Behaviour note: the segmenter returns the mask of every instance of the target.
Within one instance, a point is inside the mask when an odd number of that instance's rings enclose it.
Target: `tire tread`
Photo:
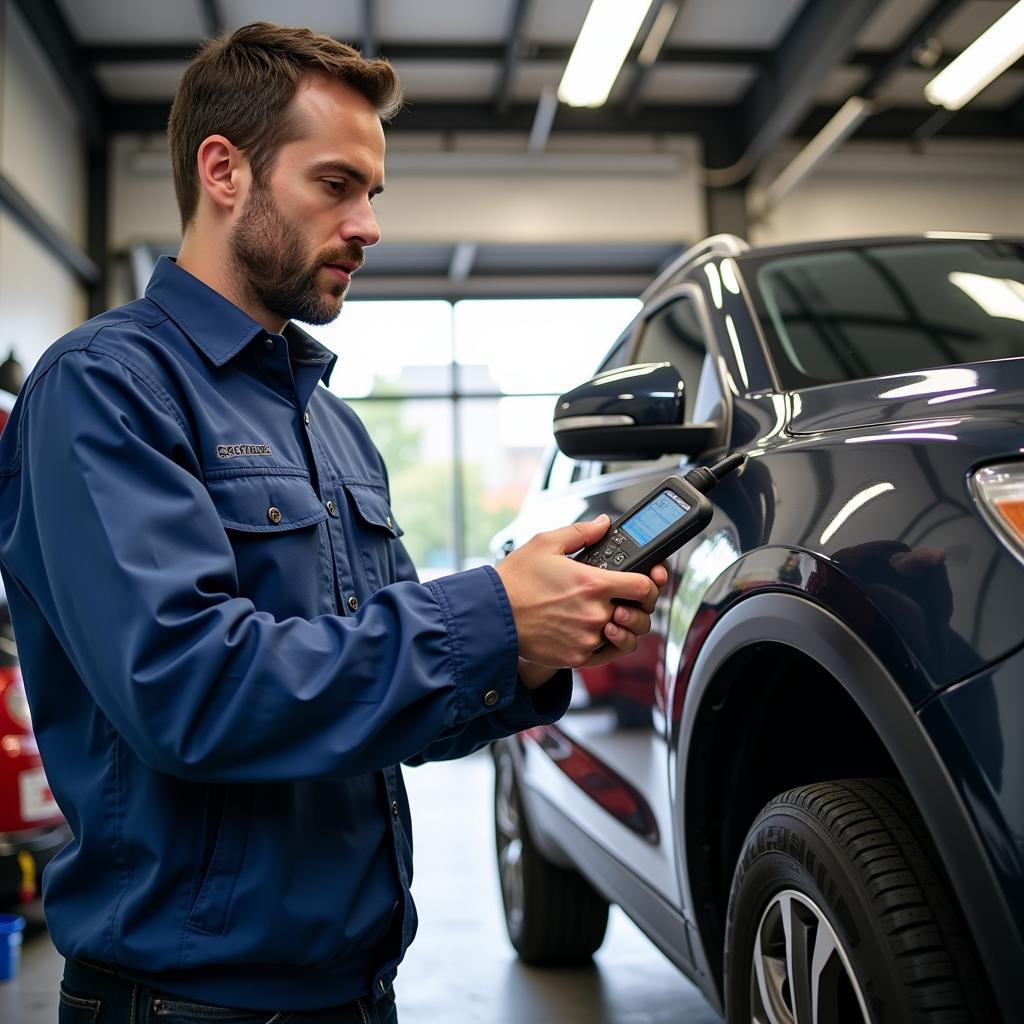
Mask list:
[[[734,888],[746,869],[768,848],[768,837],[776,826],[763,824],[773,813],[798,811],[825,830],[853,867],[866,901],[884,936],[910,1006],[911,1020],[920,1024],[949,1024],[998,1020],[986,980],[951,889],[942,872],[941,861],[915,805],[899,782],[882,779],[846,779],[810,784],[777,795],[765,806],[753,827],[737,870]],[[801,860],[823,890],[826,870],[812,852],[804,851]]]

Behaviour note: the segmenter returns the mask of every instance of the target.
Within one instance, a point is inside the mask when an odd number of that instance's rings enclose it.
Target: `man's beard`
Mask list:
[[[295,319],[309,324],[322,325],[333,321],[340,313],[347,286],[346,282],[334,279],[326,290],[317,285],[317,276],[325,264],[363,263],[362,248],[353,243],[324,251],[310,259],[305,240],[297,227],[283,216],[267,187],[254,182],[241,217],[229,236],[228,249],[233,271],[244,295],[260,307],[285,320]]]

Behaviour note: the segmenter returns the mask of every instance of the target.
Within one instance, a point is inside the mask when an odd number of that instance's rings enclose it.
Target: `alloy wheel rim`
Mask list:
[[[750,969],[751,1024],[871,1024],[863,994],[841,940],[821,909],[804,893],[789,888],[776,894],[765,909],[757,928]]]

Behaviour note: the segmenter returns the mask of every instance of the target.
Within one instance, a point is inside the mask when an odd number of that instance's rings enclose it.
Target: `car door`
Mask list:
[[[543,774],[542,790],[557,794],[560,808],[591,837],[674,906],[683,909],[674,856],[674,832],[669,787],[664,690],[664,672],[669,600],[661,599],[652,630],[634,654],[606,666],[575,672],[573,701],[568,713],[549,734],[542,754],[528,757],[527,771]],[[601,369],[627,363],[669,361],[680,371],[686,385],[686,422],[721,419],[724,437],[726,401],[707,343],[709,329],[701,292],[693,285],[681,285],[645,310],[629,349]],[[604,512],[615,518],[667,475],[689,468],[675,455],[651,461],[622,463],[575,463],[572,482],[558,492],[571,499],[578,518],[590,518]],[[564,456],[556,456],[552,471],[565,475]]]

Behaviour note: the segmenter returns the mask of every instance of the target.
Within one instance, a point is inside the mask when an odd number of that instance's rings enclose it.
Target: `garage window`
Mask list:
[[[329,386],[358,411],[388,464],[394,511],[406,534],[403,539],[423,580],[492,560],[488,546],[493,535],[514,517],[552,437],[551,420],[556,397],[592,376],[613,341],[641,307],[637,299],[560,299],[349,301],[333,325],[305,328],[340,356]]]

